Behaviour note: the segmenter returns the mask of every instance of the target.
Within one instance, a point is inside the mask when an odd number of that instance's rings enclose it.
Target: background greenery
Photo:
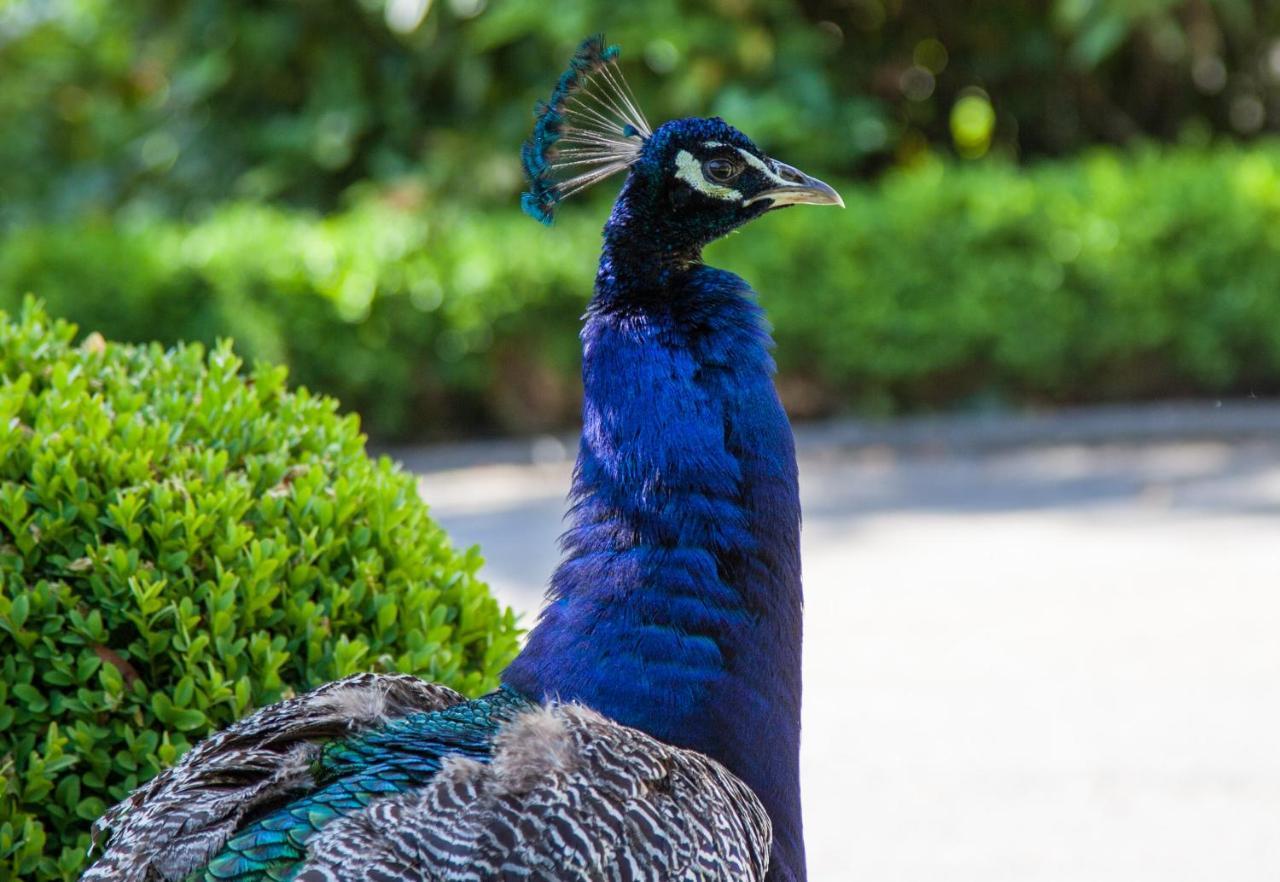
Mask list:
[[[413,479],[386,460],[370,461],[353,417],[338,417],[334,400],[286,391],[284,370],[262,366],[246,375],[230,348],[120,346],[93,335],[73,346],[74,329],[29,302],[14,322],[0,312],[0,879],[74,879],[85,862],[91,821],[205,735],[280,697],[360,670],[416,673],[475,695],[492,687],[517,648],[515,620],[474,576],[481,560],[475,550],[459,554],[427,514]]]
[[[879,413],[907,407],[1109,400],[1170,395],[1280,392],[1280,145],[1090,152],[1073,160],[1020,170],[1004,162],[957,167],[936,162],[893,173],[859,194],[844,212],[793,210],[712,247],[708,258],[753,280],[776,324],[784,393],[801,416],[852,408]],[[231,337],[245,357],[288,362],[301,382],[334,392],[384,438],[470,428],[533,432],[572,423],[577,409],[578,342],[574,330],[593,276],[598,212],[567,208],[552,233],[509,210],[475,211],[444,203],[428,210],[405,200],[369,199],[327,216],[246,201],[228,202],[196,222],[146,218],[111,226],[91,219],[16,230],[0,252],[0,293],[38,289],[56,313],[70,313],[110,337],[177,340]],[[502,260],[491,259],[492,242],[502,242]]]
[[[304,384],[336,395],[384,439],[569,426],[576,411],[576,322],[588,293],[604,208],[614,184],[564,211],[555,231],[544,231],[518,215],[518,144],[527,133],[532,102],[546,92],[578,39],[598,28],[623,45],[625,65],[651,119],[719,112],[784,159],[840,183],[849,211],[792,210],[760,222],[713,254],[760,289],[778,329],[783,390],[796,414],[981,406],[1165,395],[1275,392],[1275,145],[1266,138],[1280,127],[1280,4],[1270,0],[1072,0],[954,3],[889,0],[743,0],[547,4],[528,0],[279,0],[228,4],[214,0],[9,0],[0,11],[0,304],[12,308],[31,290],[58,312],[117,339],[205,340],[230,334],[243,356],[284,360]]]

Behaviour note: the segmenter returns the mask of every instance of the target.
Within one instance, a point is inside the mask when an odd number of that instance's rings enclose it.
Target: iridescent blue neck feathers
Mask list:
[[[583,333],[584,426],[572,491],[571,527],[563,538],[564,560],[552,578],[547,607],[503,681],[532,699],[555,697],[582,702],[614,720],[717,759],[753,789],[770,813],[774,831],[769,880],[793,882],[806,878],[798,774],[802,600],[800,578],[797,474],[790,426],[772,385],[773,364],[762,315],[745,281],[701,264],[702,246],[772,209],[803,202],[841,204],[834,189],[762,153],[748,137],[718,118],[675,119],[650,132],[616,73],[615,53],[596,37],[583,45],[539,115],[523,159],[530,183],[524,208],[544,222],[564,196],[622,169],[629,171],[604,232],[604,249]],[[605,107],[584,108],[576,99],[591,82],[612,85]]]
[[[571,526],[563,539],[565,558],[553,578],[546,607],[523,652],[504,675],[504,682],[530,696],[578,700],[615,720],[716,758],[754,789],[771,814],[775,836],[771,880],[804,879],[798,775],[800,701],[801,595],[798,537],[800,515],[792,435],[772,383],[771,344],[752,294],[741,278],[697,263],[696,251],[676,259],[654,239],[649,208],[631,203],[647,192],[632,177],[611,217],[593,299],[583,333],[584,427],[572,492]]]

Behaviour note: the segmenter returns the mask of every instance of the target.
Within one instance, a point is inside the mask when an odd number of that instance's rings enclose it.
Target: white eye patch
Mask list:
[[[787,181],[774,172],[763,160],[746,150],[741,148],[736,148],[748,165],[759,171],[772,181],[781,186],[788,186],[791,182]]]
[[[779,185],[785,186],[791,183],[779,176],[762,160],[750,152],[740,147],[734,147],[748,165],[758,170],[768,178]],[[713,141],[702,142],[704,148],[710,149],[727,147],[724,143]]]
[[[708,181],[703,174],[701,162],[688,151],[680,150],[676,157],[676,177],[686,182],[696,190],[708,196],[728,201],[741,201],[743,197],[741,193],[734,188]]]

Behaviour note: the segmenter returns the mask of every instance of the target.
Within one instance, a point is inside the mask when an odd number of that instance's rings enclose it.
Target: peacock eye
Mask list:
[[[722,157],[707,160],[702,167],[704,175],[708,180],[722,184],[731,181],[741,173],[742,167],[731,160]]]

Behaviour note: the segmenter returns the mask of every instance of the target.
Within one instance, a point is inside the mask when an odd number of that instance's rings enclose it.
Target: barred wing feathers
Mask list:
[[[577,705],[537,706],[507,688],[469,703],[452,690],[409,677],[367,674],[350,677],[260,711],[203,742],[104,816],[94,833],[112,832],[106,852],[82,879],[146,882],[194,879],[293,880],[300,882],[479,882],[487,880],[670,882],[711,880],[763,882],[769,860],[771,832],[767,812],[749,788],[715,761],[695,752],[674,748]]]
[[[482,882],[486,880],[544,880],[548,882],[680,882],[698,880],[757,882],[766,878],[771,828],[765,809],[748,787],[717,763],[700,754],[671,747],[635,730],[619,726],[578,705],[559,705],[524,713],[499,731],[490,763],[452,758],[426,787],[377,801],[364,810],[331,823],[313,843],[296,882]]]
[[[94,826],[95,843],[109,831],[111,840],[100,859],[82,877],[83,882],[143,882],[179,879],[204,866],[252,811],[308,791],[313,785],[312,769],[325,741],[346,738],[409,714],[439,710],[464,701],[463,696],[449,688],[404,675],[357,674],[325,685],[304,695],[268,706],[197,744],[176,765],[164,771],[107,812]]]

